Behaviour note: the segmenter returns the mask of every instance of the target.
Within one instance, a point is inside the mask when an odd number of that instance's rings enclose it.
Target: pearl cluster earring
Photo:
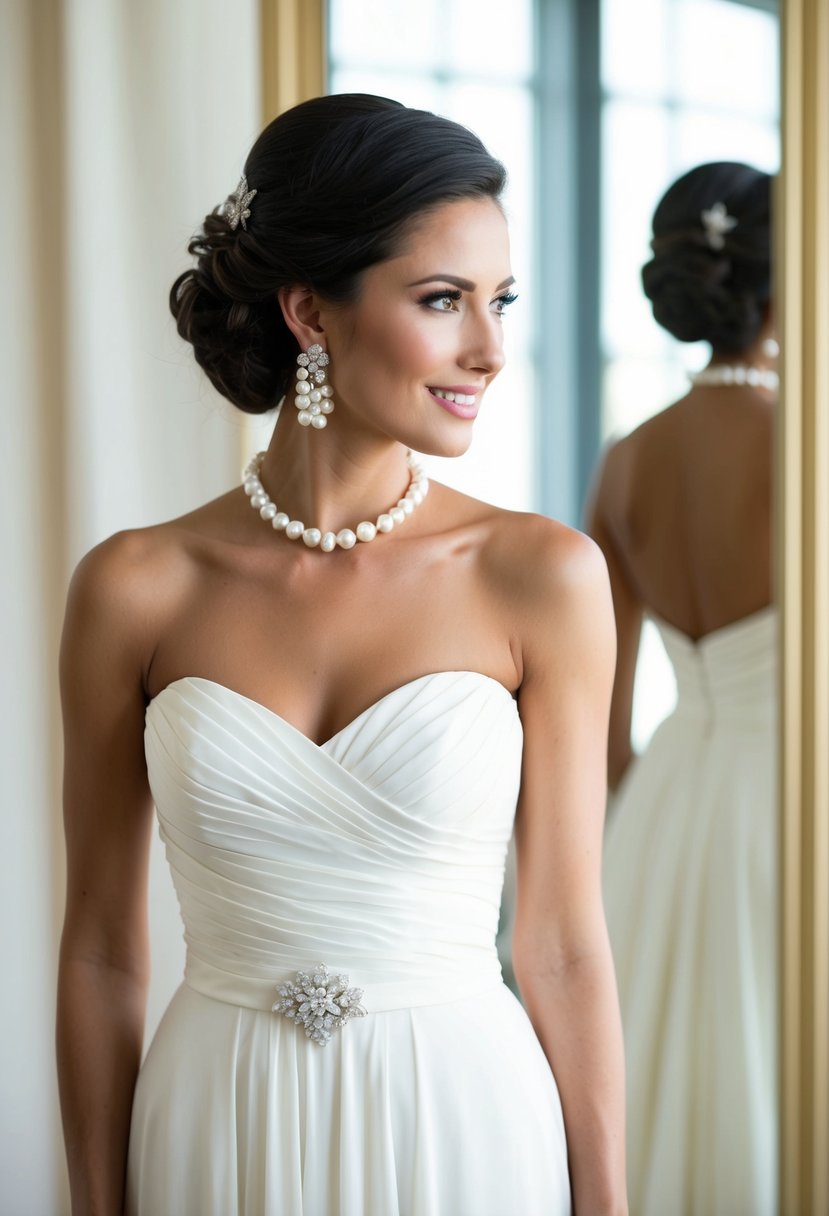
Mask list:
[[[298,420],[301,426],[312,426],[316,429],[323,429],[327,426],[328,416],[334,411],[333,391],[330,385],[326,383],[326,373],[324,369],[330,364],[329,356],[318,343],[314,343],[296,357],[298,363],[295,404],[298,411]]]

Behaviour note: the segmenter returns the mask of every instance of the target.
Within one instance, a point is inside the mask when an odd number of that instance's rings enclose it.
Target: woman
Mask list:
[[[769,362],[774,346],[770,299],[769,176],[742,164],[720,163],[697,167],[670,187],[653,215],[653,255],[642,276],[657,321],[680,341],[708,340],[713,351],[708,369],[692,377],[688,394],[609,449],[596,484],[589,527],[608,560],[617,626],[618,654],[609,737],[609,782],[616,791],[605,847],[605,898],[621,996],[628,1078],[628,1168],[632,1211],[639,1215],[760,1216],[775,1211],[775,913],[775,615],[771,603],[771,477],[776,375]],[[634,674],[643,614],[655,620],[677,675],[678,703],[641,758],[633,760],[630,729]]]
[[[98,1212],[304,1216],[557,1214],[576,1213],[624,1212],[621,1037],[599,885],[606,729],[614,656],[612,612],[603,560],[591,541],[548,520],[505,512],[425,481],[409,451],[461,455],[487,387],[503,365],[502,320],[513,283],[500,197],[504,170],[465,128],[384,99],[358,95],[314,99],[275,119],[252,147],[238,191],[190,244],[197,264],[178,278],[170,297],[178,327],[216,387],[244,411],[265,412],[286,395],[272,443],[247,469],[243,486],[171,523],[113,537],[84,559],[71,586],[63,650],[69,892],[61,958],[59,1040],[61,1094],[75,1213]],[[147,967],[143,901],[153,798],[185,921],[188,967],[138,1076]],[[494,946],[504,859],[516,806],[521,878],[514,955],[531,1022],[502,984]]]

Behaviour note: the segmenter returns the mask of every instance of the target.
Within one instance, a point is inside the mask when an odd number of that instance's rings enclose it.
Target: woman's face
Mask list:
[[[340,420],[392,438],[420,452],[448,456],[461,454],[469,446],[473,421],[481,406],[485,390],[503,365],[503,311],[510,302],[512,278],[506,222],[498,206],[488,198],[447,203],[417,221],[399,255],[369,268],[363,275],[359,298],[349,306],[325,306],[319,315],[331,359],[331,380]]]

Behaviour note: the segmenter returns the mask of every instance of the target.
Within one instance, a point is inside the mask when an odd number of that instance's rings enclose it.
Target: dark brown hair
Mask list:
[[[735,161],[700,165],[676,181],[662,198],[653,216],[653,258],[642,269],[643,287],[652,304],[654,317],[668,332],[681,341],[708,341],[716,353],[733,354],[750,347],[761,329],[770,296],[771,259],[770,242],[770,175]],[[722,248],[712,248],[702,217],[703,211],[709,211],[719,202],[736,224],[722,235]]]
[[[445,202],[473,197],[501,198],[506,173],[473,133],[450,120],[372,95],[345,94],[317,98],[294,107],[270,123],[256,140],[243,169],[250,189],[255,190],[245,228],[232,229],[222,206],[210,213],[188,247],[197,264],[178,277],[170,292],[170,306],[180,334],[193,345],[195,357],[220,392],[243,411],[259,414],[272,408],[288,388],[299,347],[285,323],[276,297],[280,287],[305,285],[331,301],[349,302],[358,294],[361,272],[396,253],[411,221]]]

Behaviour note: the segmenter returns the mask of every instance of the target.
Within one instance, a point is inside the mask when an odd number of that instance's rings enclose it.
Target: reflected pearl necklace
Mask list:
[[[408,487],[402,498],[386,512],[380,514],[374,523],[364,519],[354,530],[345,528],[336,533],[306,526],[302,521],[292,519],[284,512],[279,510],[262,485],[259,474],[265,453],[260,451],[250,461],[243,474],[243,487],[250,500],[251,507],[257,510],[262,519],[270,523],[275,531],[284,533],[291,540],[301,539],[308,548],[318,547],[323,552],[328,553],[339,547],[346,550],[353,548],[358,541],[368,543],[379,533],[388,533],[401,524],[422,502],[428,492],[429,483],[412,452],[408,450],[406,459],[411,475]]]
[[[695,373],[688,373],[688,379],[693,386],[713,386],[717,385],[761,387],[775,392],[779,386],[779,374],[771,369],[742,365],[716,365]]]

